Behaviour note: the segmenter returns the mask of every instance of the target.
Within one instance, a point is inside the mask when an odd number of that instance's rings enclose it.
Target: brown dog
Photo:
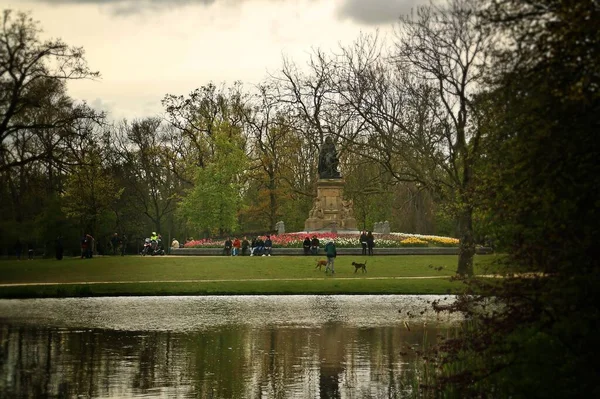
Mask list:
[[[321,270],[322,268],[322,267],[327,265],[327,261],[325,260],[317,260],[317,263],[315,269],[319,268],[317,269]]]
[[[362,269],[362,272],[365,273],[367,272],[366,267],[366,262],[362,263],[352,262],[352,264],[355,268],[355,273],[360,269]]]

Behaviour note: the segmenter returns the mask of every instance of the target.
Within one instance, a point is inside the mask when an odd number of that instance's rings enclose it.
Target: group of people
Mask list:
[[[95,240],[93,236],[92,236],[88,233],[84,233],[80,240],[81,252],[81,259],[88,258],[92,258],[95,247]]]
[[[14,245],[14,249],[17,260],[21,260],[21,257],[24,250],[27,252],[28,258],[30,260],[34,258],[34,248],[32,243],[22,244],[19,238]]]
[[[237,237],[232,241],[230,237],[228,237],[224,244],[224,254],[227,256],[239,256],[237,255],[246,256],[248,255],[253,256],[271,256],[272,250],[272,241],[270,235],[266,235],[264,241],[261,236],[254,238],[249,242],[246,236],[241,241]]]
[[[117,233],[115,232],[111,238],[110,243],[111,241],[112,253],[115,256],[120,253],[121,256],[124,256],[126,247],[126,239],[127,237],[125,235],[121,236]]]
[[[311,240],[310,236],[306,236],[305,240],[303,241],[303,245],[304,255],[317,255],[319,251],[320,243],[320,242],[316,235],[314,235]]]
[[[372,256],[373,254],[373,249],[375,245],[375,242],[374,237],[372,232],[370,231],[367,233],[366,231],[362,231],[359,240],[361,244],[362,250],[362,255],[367,255]]]

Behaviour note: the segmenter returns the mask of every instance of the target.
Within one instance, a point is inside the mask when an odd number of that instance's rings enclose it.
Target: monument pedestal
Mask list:
[[[345,181],[339,177],[334,179],[319,179],[317,182],[317,196],[314,200],[313,205],[308,218],[305,222],[305,230],[310,231],[327,230],[331,231],[344,230],[356,230],[356,221],[353,215],[353,204],[351,200],[347,201],[343,199],[343,192]]]

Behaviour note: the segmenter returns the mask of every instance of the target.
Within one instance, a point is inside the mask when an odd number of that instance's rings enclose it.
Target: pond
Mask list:
[[[447,315],[439,315],[428,309],[430,300],[445,299],[435,296],[387,296],[250,296],[148,297],[0,300],[0,397],[21,398],[131,398],[398,398],[410,396],[414,374],[414,351],[425,342],[435,343],[437,334],[445,333],[456,321]]]

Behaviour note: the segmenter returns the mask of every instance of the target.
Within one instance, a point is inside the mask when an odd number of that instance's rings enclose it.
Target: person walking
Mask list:
[[[325,250],[327,258],[327,263],[325,272],[327,273],[330,269],[332,274],[336,273],[335,272],[334,267],[334,262],[337,255],[336,247],[334,242],[333,241],[329,241],[325,246],[324,250]]]
[[[373,255],[373,249],[375,245],[374,241],[374,237],[371,231],[369,231],[367,235],[367,239],[368,255],[371,256]]]
[[[367,255],[367,235],[365,231],[362,231],[359,239],[362,249],[362,255]]]
[[[120,241],[118,234],[118,233],[115,232],[111,238],[110,240],[112,248],[113,256],[116,256],[117,254],[119,241]]]

